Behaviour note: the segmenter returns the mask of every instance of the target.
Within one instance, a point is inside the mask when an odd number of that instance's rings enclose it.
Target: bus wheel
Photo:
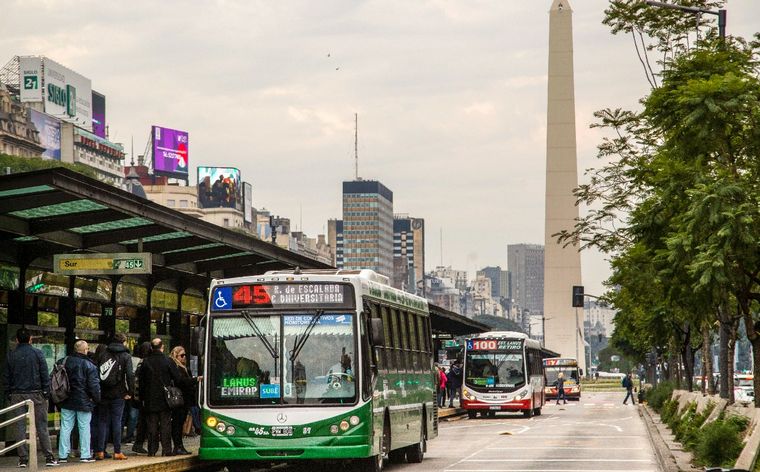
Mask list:
[[[533,417],[534,413],[534,410],[531,408],[527,408],[529,409],[523,410],[523,414],[526,418],[530,418]]]
[[[542,409],[543,408],[539,407],[533,410],[535,416],[540,416],[542,413]]]
[[[388,449],[390,446],[390,429],[389,420],[386,415],[384,423],[384,430],[380,440],[379,454],[372,457],[367,458],[360,461],[360,472],[381,472],[385,466],[384,462],[385,454],[389,452]]]
[[[405,450],[403,449],[397,449],[395,450],[391,450],[388,454],[388,460],[391,464],[392,463],[398,464],[403,462],[405,457]]]
[[[475,419],[477,415],[477,411],[475,410],[468,410],[467,412],[469,420],[470,419]]]
[[[230,462],[226,464],[226,470],[229,472],[249,472],[252,467],[250,463],[242,462]]]
[[[420,463],[423,461],[424,453],[426,446],[426,439],[425,428],[423,424],[420,433],[420,440],[418,444],[406,447],[406,458],[409,463]]]

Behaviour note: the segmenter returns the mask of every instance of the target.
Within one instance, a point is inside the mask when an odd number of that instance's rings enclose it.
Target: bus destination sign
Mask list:
[[[251,284],[231,286],[219,286],[214,289],[214,300],[219,299],[225,303],[211,303],[212,311],[220,311],[233,309],[258,308],[270,308],[293,309],[303,308],[312,309],[350,309],[355,307],[353,288],[350,284],[304,282],[294,282],[292,283],[258,284]]]
[[[88,254],[55,254],[53,266],[54,273],[64,275],[115,275],[148,274],[152,273],[152,253],[98,253]]]
[[[489,351],[520,350],[522,347],[522,340],[489,339],[472,339],[467,341],[467,351]]]
[[[543,360],[546,367],[577,367],[577,360],[573,358],[548,358]]]

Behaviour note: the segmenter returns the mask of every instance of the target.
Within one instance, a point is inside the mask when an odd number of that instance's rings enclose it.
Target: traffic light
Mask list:
[[[572,286],[572,307],[584,307],[584,286]]]

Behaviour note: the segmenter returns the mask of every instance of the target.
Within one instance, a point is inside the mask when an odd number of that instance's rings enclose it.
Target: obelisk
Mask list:
[[[581,261],[577,246],[562,247],[553,235],[562,230],[572,229],[579,214],[573,193],[578,181],[577,173],[572,24],[572,11],[568,0],[553,0],[549,15],[549,45],[545,211],[544,303],[545,346],[565,357],[576,357],[585,374],[585,352],[583,336],[583,308],[572,308],[572,285],[581,285]]]

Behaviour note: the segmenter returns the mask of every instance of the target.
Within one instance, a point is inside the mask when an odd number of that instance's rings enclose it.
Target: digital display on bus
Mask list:
[[[578,365],[576,359],[568,358],[548,358],[543,361],[545,367],[575,367]]]
[[[499,350],[504,351],[509,351],[520,350],[522,347],[522,340],[488,339],[473,339],[471,340],[467,340],[467,351],[495,351]]]
[[[230,286],[217,286],[212,294],[211,311],[221,311],[250,308],[255,309],[275,308],[286,309],[351,309],[355,308],[354,294],[353,287],[349,284],[305,282],[295,282],[291,283],[259,284],[250,284]]]

